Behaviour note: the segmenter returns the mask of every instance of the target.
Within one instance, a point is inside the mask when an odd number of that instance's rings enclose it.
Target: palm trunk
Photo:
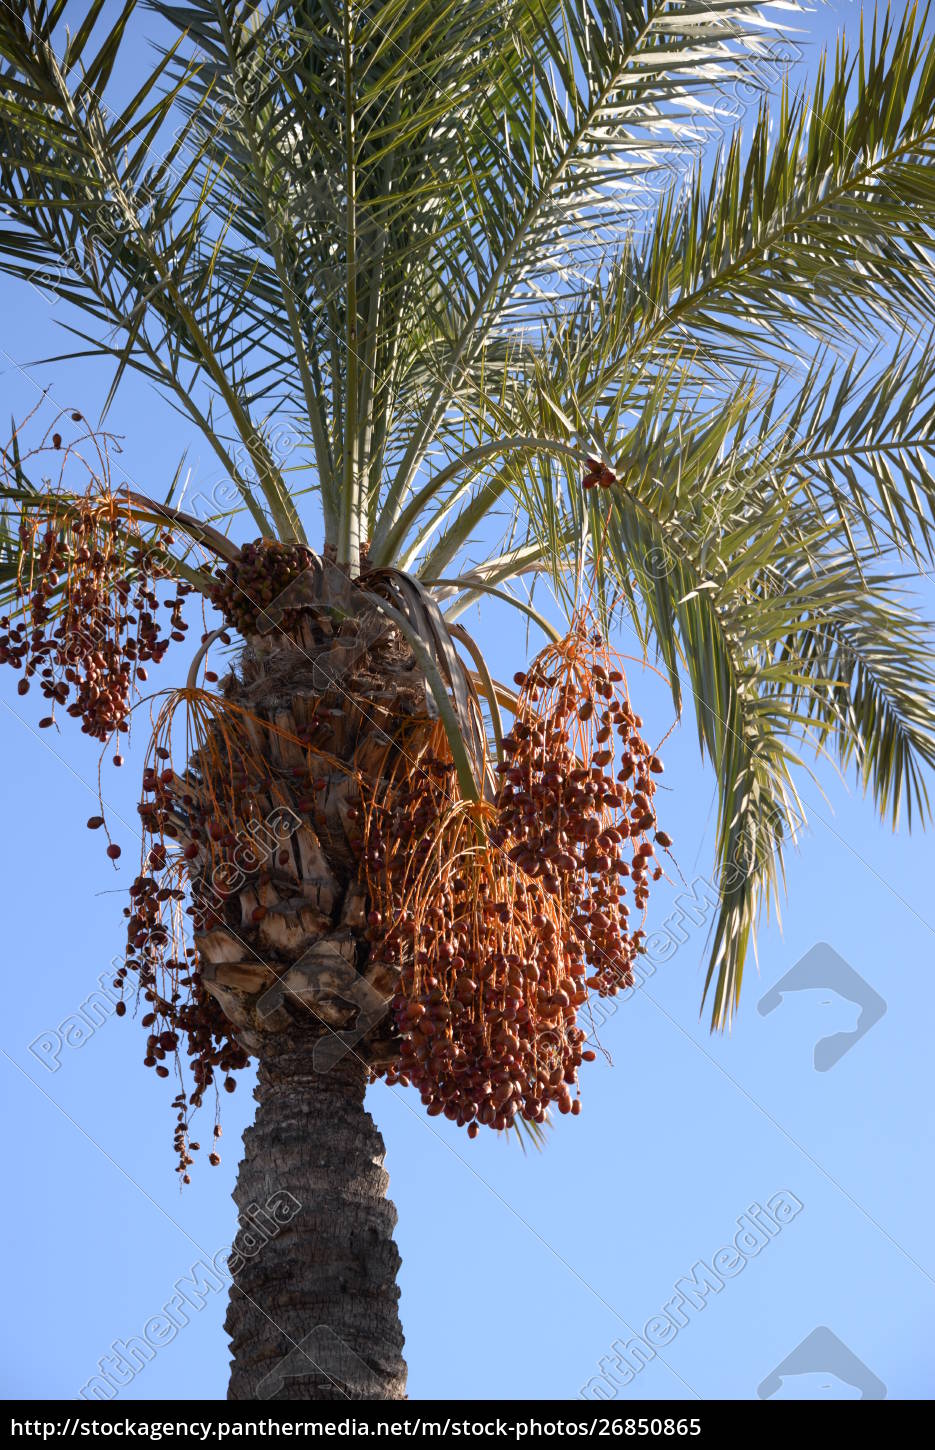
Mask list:
[[[289,1218],[249,1256],[237,1252],[226,1325],[233,1346],[229,1398],[306,1400],[397,1399],[405,1397],[406,1373],[396,1280],[400,1259],[392,1236],[397,1212],[387,1197],[383,1141],[363,1103],[368,1069],[352,1049],[326,1071],[316,1071],[307,1038],[289,1033],[271,1035],[260,1061],[255,1124],[245,1133],[245,1151],[234,1196],[240,1212],[240,1233],[235,1245],[255,1242],[265,1206],[290,1194]]]
[[[309,567],[300,578],[309,594],[286,620],[292,633],[250,634],[240,662],[223,687],[239,732],[233,754],[218,725],[194,755],[185,776],[170,781],[177,840],[198,858],[194,879],[200,904],[193,937],[198,954],[197,989],[216,1005],[216,1034],[223,1030],[223,1012],[238,1048],[258,1058],[257,1117],[245,1136],[245,1155],[234,1196],[241,1214],[227,1324],[232,1344],[231,1399],[404,1398],[406,1378],[396,1285],[399,1257],[392,1235],[397,1215],[385,1196],[384,1146],[363,1102],[368,1071],[396,1060],[400,1043],[391,1004],[400,978],[400,956],[374,948],[368,926],[369,901],[361,873],[363,805],[381,796],[383,780],[403,742],[407,758],[419,758],[434,733],[423,674],[401,636],[370,608],[357,608],[348,580],[333,569]],[[251,842],[246,858],[232,854],[238,869],[220,894],[208,832],[187,835],[186,804],[192,798],[211,803],[231,799],[242,817],[236,835]],[[269,1228],[270,1207],[285,1198],[292,1209]]]

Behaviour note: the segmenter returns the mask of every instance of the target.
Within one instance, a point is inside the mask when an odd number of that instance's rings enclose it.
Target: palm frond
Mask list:
[[[686,198],[675,189],[661,202],[646,248],[633,247],[619,276],[620,306],[631,317],[631,345],[650,354],[691,343],[713,364],[745,368],[789,357],[797,345],[878,339],[894,327],[915,329],[935,322],[931,277],[935,204],[935,47],[927,30],[927,11],[911,4],[894,25],[888,11],[860,39],[855,55],[841,41],[832,65],[822,64],[813,90],[793,95],[784,87],[777,115],[764,103],[751,136],[735,133],[708,182],[699,171]]]

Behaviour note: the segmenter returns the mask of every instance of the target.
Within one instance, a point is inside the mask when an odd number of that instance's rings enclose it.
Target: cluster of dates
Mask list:
[[[184,641],[187,626],[180,611],[191,586],[177,581],[173,597],[161,602],[171,611],[164,625],[155,584],[166,575],[159,555],[171,547],[173,537],[165,530],[153,544],[126,549],[126,541],[118,538],[117,528],[126,522],[112,496],[97,494],[73,504],[39,524],[24,517],[19,527],[25,564],[17,581],[18,609],[0,619],[0,660],[22,673],[17,691],[27,695],[34,679],[52,711],[38,722],[43,729],[54,725],[56,707],[81,720],[83,732],[104,743],[128,728],[134,688],[147,679],[146,664],[162,660],[171,640]]]
[[[586,1032],[577,1026],[576,1011],[587,995],[566,961],[560,911],[538,881],[517,870],[498,846],[481,844],[479,818],[451,806],[455,785],[453,767],[441,757],[428,757],[393,791],[391,803],[373,809],[368,823],[364,858],[370,891],[372,951],[400,968],[399,990],[392,1006],[401,1044],[397,1063],[384,1071],[388,1081],[414,1085],[430,1116],[442,1114],[475,1136],[479,1125],[508,1129],[518,1116],[541,1124],[551,1103],[564,1113],[581,1111],[576,1091],[579,1063],[595,1055],[585,1048]]]
[[[369,813],[363,865],[371,903],[371,947],[401,972],[393,1008],[401,1043],[398,1061],[387,1073],[388,1080],[414,1085],[430,1115],[443,1114],[475,1136],[479,1124],[504,1130],[519,1116],[540,1124],[553,1103],[562,1113],[579,1113],[578,1069],[594,1056],[579,1020],[590,990],[610,996],[633,983],[633,967],[644,937],[642,922],[651,882],[664,874],[655,851],[669,851],[672,839],[657,827],[654,797],[662,763],[641,735],[642,721],[628,701],[623,673],[599,636],[578,623],[566,639],[543,652],[522,676],[514,726],[504,741],[500,788],[492,805],[475,812],[458,805],[454,768],[442,753],[421,759]]]
[[[174,772],[166,745],[155,746],[142,778],[143,797],[137,809],[146,842],[143,869],[128,890],[126,971],[136,972],[146,1009],[141,1022],[147,1034],[144,1064],[163,1078],[171,1073],[166,1061],[177,1058],[183,1045],[193,1088],[177,1096],[175,1138],[179,1172],[188,1183],[188,1169],[199,1145],[188,1140],[190,1113],[201,1106],[206,1091],[219,1081],[227,1093],[236,1090],[234,1074],[250,1061],[215,998],[205,991],[197,967],[196,948],[178,948],[185,935],[181,915],[190,918],[190,929],[200,933],[226,921],[229,900],[234,917],[240,926],[235,884],[255,863],[247,859],[238,821],[249,814],[249,801],[257,796],[260,777],[269,786],[269,771],[263,759],[248,758],[240,740],[225,768],[194,755],[183,777]],[[208,1155],[212,1165],[221,1161],[215,1150]]]
[[[227,565],[219,577],[212,595],[212,601],[225,617],[244,637],[273,630],[289,633],[294,630],[301,616],[300,607],[267,610],[314,563],[315,555],[304,545],[260,538],[241,547],[237,561]]]
[[[505,741],[495,836],[525,875],[539,881],[548,895],[561,901],[566,928],[566,952],[575,976],[590,968],[585,984],[605,997],[633,984],[632,967],[645,933],[640,925],[630,923],[629,891],[641,921],[652,881],[663,875],[655,849],[669,850],[672,838],[656,829],[655,778],[663,764],[640,734],[642,723],[625,696],[623,673],[587,635],[581,635],[569,670],[568,656],[557,649],[545,652],[527,673],[516,677],[521,690],[516,721]]]

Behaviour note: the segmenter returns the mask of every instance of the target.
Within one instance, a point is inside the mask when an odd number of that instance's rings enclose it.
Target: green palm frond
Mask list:
[[[672,192],[660,206],[649,247],[634,252],[626,281],[632,318],[632,345],[649,351],[691,341],[720,360],[743,366],[788,355],[794,334],[827,342],[879,335],[891,326],[931,324],[935,311],[930,283],[935,205],[935,52],[926,33],[927,13],[910,4],[895,28],[888,13],[850,56],[842,43],[831,68],[822,64],[813,90],[793,95],[784,89],[776,115],[764,105],[751,135],[734,134],[708,183],[698,174],[687,198]]]
[[[707,415],[688,417],[675,401],[668,415],[652,409],[618,437],[623,456],[609,514],[606,494],[583,506],[575,472],[530,465],[512,490],[528,529],[516,543],[537,552],[558,596],[572,603],[583,556],[593,551],[598,604],[633,633],[644,652],[658,657],[668,673],[677,710],[687,701],[695,712],[702,751],[713,761],[720,793],[717,847],[722,910],[713,939],[714,1025],[728,1022],[739,994],[746,951],[759,908],[775,900],[782,881],[782,850],[805,820],[794,779],[811,754],[833,750],[842,766],[853,765],[883,814],[928,815],[925,773],[935,762],[935,737],[931,724],[935,684],[927,624],[909,608],[898,579],[879,570],[881,545],[898,552],[879,513],[867,516],[851,496],[841,510],[829,506],[828,442],[835,439],[841,465],[860,470],[863,486],[873,486],[855,440],[869,437],[857,424],[869,409],[884,417],[893,404],[889,382],[901,369],[899,361],[870,376],[855,368],[831,389],[816,379],[785,409],[741,386]],[[918,469],[932,469],[932,445],[912,406],[880,434],[908,459],[910,437],[918,441]],[[466,580],[464,599],[477,598]]]

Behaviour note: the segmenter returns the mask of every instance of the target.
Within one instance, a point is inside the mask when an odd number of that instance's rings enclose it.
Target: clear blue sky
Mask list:
[[[799,852],[789,858],[783,928],[765,924],[732,1037],[713,1040],[698,1015],[706,927],[688,925],[685,941],[601,1030],[613,1067],[599,1059],[584,1076],[582,1117],[559,1120],[543,1153],[528,1155],[484,1132],[473,1144],[443,1119],[427,1120],[414,1093],[377,1084],[367,1099],[386,1140],[392,1195],[399,1212],[402,1302],[412,1397],[575,1397],[611,1355],[664,1309],[678,1281],[730,1243],[747,1208],[783,1194],[802,1206],[686,1322],[616,1397],[621,1407],[632,1397],[750,1397],[802,1343],[779,1392],[847,1394],[841,1347],[810,1335],[824,1325],[894,1398],[932,1395],[935,1267],[930,1238],[933,1177],[930,1125],[935,910],[931,837],[889,834],[860,796],[825,769],[819,787],[804,785],[811,823]],[[127,866],[115,873],[83,822],[94,811],[97,753],[78,732],[37,731],[34,699],[20,700],[8,670],[0,691],[5,800],[0,856],[8,989],[0,1063],[12,1129],[6,1138],[10,1188],[4,1196],[8,1341],[0,1370],[5,1395],[74,1398],[116,1341],[128,1341],[173,1298],[175,1283],[230,1242],[236,1227],[230,1192],[251,1103],[247,1074],[224,1106],[223,1166],[200,1164],[191,1188],[179,1195],[171,1150],[171,1088],[143,1069],[139,1023],[112,1018],[49,1072],[28,1047],[74,1014],[121,949]],[[92,364],[33,365],[68,345],[56,325],[66,314],[26,286],[1,282],[0,400],[6,416],[22,417],[44,388],[94,417],[110,376]],[[122,467],[144,491],[160,492],[187,446],[195,488],[218,481],[211,459],[166,405],[131,377],[109,422],[125,439]],[[228,1358],[222,1292],[214,1294],[122,1393],[145,1401],[224,1396]],[[691,715],[668,741],[661,816],[689,882],[711,869],[713,775],[700,765]],[[819,985],[788,993],[774,1012],[758,1013],[757,1001],[820,942],[831,948],[886,1004],[885,1014],[826,1072],[813,1067],[815,1042],[853,1027],[859,1008],[835,990],[834,957]],[[508,677],[527,657],[522,631],[493,608],[476,627],[495,674]],[[801,20],[809,65],[840,26],[855,34],[859,6],[836,0]],[[141,745],[123,770],[104,773],[106,801],[131,837]],[[656,678],[634,666],[630,690],[656,736],[671,724],[671,702]],[[651,925],[665,922],[681,887],[654,893]],[[169,656],[152,683],[169,684],[181,667]]]

